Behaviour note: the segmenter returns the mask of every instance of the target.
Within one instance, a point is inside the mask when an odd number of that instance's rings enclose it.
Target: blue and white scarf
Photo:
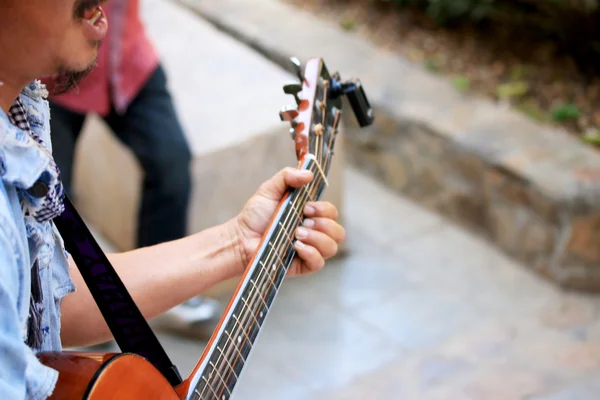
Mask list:
[[[49,154],[50,163],[49,168],[43,172],[35,184],[30,188],[22,192],[21,201],[21,205],[26,216],[31,215],[39,222],[45,222],[53,219],[64,211],[64,192],[62,183],[60,177],[60,170]],[[21,101],[18,98],[9,110],[8,117],[11,123],[33,138],[44,152],[49,152],[41,139],[32,130],[28,121],[26,111]]]

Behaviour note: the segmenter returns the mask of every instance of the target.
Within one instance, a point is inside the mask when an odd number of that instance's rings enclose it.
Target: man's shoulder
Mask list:
[[[0,177],[5,185],[10,185],[25,189],[31,187],[50,163],[51,158],[49,153],[51,153],[49,121],[49,111],[47,102],[44,97],[44,85],[34,82],[24,89],[20,97],[31,131],[47,145],[47,150],[41,148],[31,136],[11,123],[7,114],[0,110]]]

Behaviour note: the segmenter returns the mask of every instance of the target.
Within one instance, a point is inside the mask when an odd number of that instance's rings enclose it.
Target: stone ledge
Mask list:
[[[350,162],[361,167],[399,192],[485,235],[498,246],[542,275],[567,288],[600,291],[600,153],[580,143],[566,133],[534,122],[511,110],[477,97],[466,96],[454,90],[448,82],[408,63],[394,54],[376,48],[362,38],[276,0],[261,0],[260,5],[246,0],[178,0],[210,22],[282,66],[289,68],[288,59],[293,55],[303,59],[322,55],[331,70],[339,69],[343,77],[360,76],[377,113],[377,122],[371,129],[358,131],[346,112],[346,149]]]

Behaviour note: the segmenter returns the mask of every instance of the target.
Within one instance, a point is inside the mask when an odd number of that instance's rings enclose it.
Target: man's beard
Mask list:
[[[57,74],[53,76],[47,85],[50,93],[53,95],[58,95],[63,94],[77,88],[78,84],[98,65],[95,59],[85,69],[77,71],[63,66],[59,68]],[[84,13],[87,8],[99,5],[102,1],[100,0],[77,0],[74,5],[73,14],[74,20],[82,22]],[[89,44],[97,49],[101,47],[103,41],[94,41]]]
[[[97,66],[95,59],[86,69],[78,71],[74,71],[67,68],[60,68],[58,73],[52,80],[50,91],[53,95],[58,95],[66,93],[76,88],[81,81]]]

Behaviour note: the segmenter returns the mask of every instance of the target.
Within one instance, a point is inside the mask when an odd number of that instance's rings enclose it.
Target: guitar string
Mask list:
[[[323,104],[327,105],[327,98],[329,85],[329,81],[327,80],[326,79],[323,83]],[[325,126],[325,122],[327,113],[322,111],[322,125]]]
[[[324,110],[326,106],[327,96],[327,91],[325,90],[323,94],[323,100],[321,103],[319,100],[319,107],[318,107],[322,114],[321,117],[322,122],[321,125],[323,129],[324,129],[326,113]],[[322,153],[324,149],[322,147],[318,141],[323,140],[323,145],[324,143],[324,137],[323,139],[322,134],[323,133],[319,134],[315,131],[316,138],[316,142],[315,149],[317,153],[317,159],[322,159]],[[317,86],[316,91],[317,91],[321,90],[319,86]],[[319,150],[321,150],[321,155],[318,154]],[[317,96],[318,98],[318,93]]]
[[[237,364],[237,359],[241,358],[244,362],[246,361],[243,354],[239,350],[237,345],[236,347],[233,337],[239,334],[238,330],[243,329],[244,327],[244,323],[248,314],[252,315],[253,318],[257,321],[256,315],[249,314],[253,311],[253,305],[248,305],[248,300],[243,300],[245,304],[242,308],[241,316],[244,321],[240,322],[238,317],[237,319],[237,323],[234,322],[234,326],[231,333],[235,335],[231,336],[229,332],[226,332],[229,337],[225,342],[224,347],[227,346],[225,351],[219,349],[219,355],[217,360],[215,363],[216,365],[212,368],[220,368],[222,364],[220,359],[222,358],[229,364],[231,373],[228,374],[226,379],[220,379],[224,385],[228,387],[228,383],[232,372],[235,375],[235,368]],[[233,363],[236,365],[232,365],[228,360],[231,354],[230,342],[237,351],[239,355]],[[257,291],[262,297],[261,290],[256,285],[253,281],[252,283],[254,287],[250,289],[248,297],[252,303],[252,299],[251,297],[254,291]],[[259,271],[259,275],[257,281],[259,281],[263,271],[264,270],[269,277],[269,279],[274,283],[272,276],[264,266],[263,269]],[[209,375],[210,382],[207,382],[207,384],[213,384],[213,371]],[[265,302],[265,301],[261,299],[266,311],[268,311],[269,307]],[[261,288],[264,287],[263,282],[259,282]],[[270,259],[269,255],[272,253],[272,249],[267,256],[267,259]],[[244,308],[248,308],[248,312],[244,311]],[[245,339],[242,348],[246,345]],[[245,336],[248,337],[248,335],[244,332]],[[204,388],[202,394],[203,394],[206,388]],[[301,197],[306,197],[306,194]],[[278,236],[275,240],[278,241]],[[260,324],[256,325],[260,327]],[[277,288],[275,285],[273,287]],[[250,332],[253,330],[251,328]]]
[[[330,160],[330,155],[332,155],[332,151],[335,141],[337,134],[339,119],[341,115],[341,111],[334,107],[336,111],[333,122],[332,126],[332,130],[330,135],[328,147],[331,150],[327,154],[324,161],[323,165],[324,171],[327,171],[330,166],[329,164]]]
[[[219,349],[219,356],[217,360],[213,369],[222,367],[220,360],[222,358],[226,359],[231,355],[231,351],[229,343],[231,342],[232,345],[237,348],[234,341],[232,336],[228,333],[229,338],[225,341],[224,347],[227,346],[226,354],[223,354],[223,350]],[[248,313],[252,312],[253,305],[248,306],[248,301],[244,300],[245,305],[242,308],[242,323],[238,321],[234,323],[234,327],[232,330],[231,334],[235,333],[237,336],[238,326],[241,330],[245,327],[241,324],[245,322]],[[307,200],[307,196],[309,198],[311,197],[307,190],[305,185],[305,187],[301,188],[302,192],[300,198],[295,200],[300,200],[303,202]],[[259,282],[261,288],[258,288],[254,282],[252,282],[255,287],[251,289],[249,295],[251,295],[255,290],[260,291],[264,287],[263,282]],[[309,186],[317,186],[322,182],[320,177],[313,180],[312,184],[307,185]],[[279,236],[287,227],[284,226],[280,231],[276,237],[275,242],[279,242]],[[213,382],[212,376],[215,375],[211,372],[209,375],[209,380],[205,386]],[[225,386],[227,386],[227,383],[230,377],[230,373],[226,379],[220,379]],[[267,255],[266,260],[269,265],[270,263],[269,258],[273,251],[273,247]],[[230,365],[230,369],[235,375],[235,365],[231,366],[230,362],[227,363]],[[265,307],[267,312],[269,308],[265,302],[263,298],[261,300]],[[263,267],[259,272],[259,278],[263,271],[267,271],[267,268]],[[290,204],[295,211],[298,216],[298,211],[291,202]],[[265,273],[269,276],[270,280],[274,283],[274,281],[270,273]],[[287,220],[292,215],[288,213],[285,223],[287,226]],[[242,354],[238,348],[239,357],[244,358]],[[248,312],[243,311],[245,307],[248,308]],[[257,321],[256,315],[252,315],[255,320]],[[201,395],[203,395],[206,387],[202,391]],[[244,339],[242,347],[246,344]],[[318,171],[313,171],[311,172],[315,173]],[[234,360],[234,364],[238,363]],[[282,243],[278,245],[285,244],[286,243]],[[247,334],[244,335],[248,338]],[[275,287],[275,285],[272,286]]]
[[[285,265],[278,256],[280,262],[276,263],[272,256],[274,253],[274,247],[273,245],[264,258],[263,268],[258,271],[258,275],[255,279],[250,281],[254,287],[250,288],[248,295],[249,301],[245,299],[245,304],[240,312],[242,321],[235,325],[233,330],[237,331],[245,328],[244,324],[248,321],[248,315],[252,315],[255,320],[256,320],[261,311],[262,305],[258,303],[259,308],[257,310],[255,307],[258,297],[257,296],[251,297],[255,291],[260,294],[268,290],[277,289],[277,285],[273,285],[269,286],[268,280],[274,282],[273,276],[268,268],[272,263],[274,267],[279,264],[283,266]],[[289,203],[296,213],[295,215],[299,217],[298,210],[293,206],[293,202],[296,201],[305,202],[307,197],[311,197],[307,188],[303,188],[300,196]],[[279,243],[281,234],[286,229],[288,229],[288,220],[293,215],[288,213],[284,222],[284,229],[279,231],[274,240],[270,241],[269,244],[278,243],[276,247],[280,247],[283,243]],[[263,300],[264,310],[268,313],[270,305],[268,305]],[[238,363],[238,356],[232,363],[235,369]],[[310,186],[318,186],[320,180],[316,180],[314,185]],[[230,373],[224,383],[227,385],[229,381]],[[268,279],[262,279],[263,272]],[[280,271],[275,269],[275,277]],[[230,354],[229,350],[225,356],[226,357]],[[242,345],[242,347],[246,345],[245,340]],[[241,360],[246,361],[243,356]],[[247,305],[248,310],[244,311]],[[250,327],[250,332],[252,332],[252,327]],[[261,327],[259,323],[257,327]],[[264,314],[262,318],[264,319]]]
[[[256,323],[255,325],[259,330],[261,327],[261,323],[257,320],[256,315],[258,315],[258,312],[262,313],[261,309],[255,310],[257,314],[253,314],[252,305],[251,307],[245,299],[241,298],[244,303],[240,312],[240,317],[233,315],[235,317],[236,323],[234,323],[234,329],[237,336],[238,326],[241,331],[247,339],[251,347],[249,353],[252,349],[253,340],[249,338],[248,334],[244,329],[244,325],[246,321],[248,315],[252,316],[252,317]],[[227,349],[225,353],[217,346],[217,348],[219,351],[219,355],[217,360],[212,366],[213,370],[221,369],[221,364],[220,360],[222,357],[227,364],[228,364],[230,372],[224,380],[217,371],[216,371],[220,379],[229,393],[231,393],[228,387],[228,383],[232,372],[236,377],[236,382],[238,378],[236,373],[235,368],[238,362],[237,357],[234,362],[235,366],[231,364],[228,359],[232,349]],[[249,297],[255,289],[260,292],[264,287],[263,282],[259,281],[263,271],[265,272],[265,276],[268,276],[272,283],[270,289],[268,283],[265,279],[265,282],[267,285],[266,289],[270,290],[275,289],[277,292],[279,289],[271,274],[267,269],[268,267],[261,261],[258,262],[262,265],[262,269],[259,272],[258,277],[255,279],[260,283],[261,288],[257,287],[256,283],[250,280],[254,287],[250,290]],[[292,215],[289,213],[284,224],[280,222],[279,224],[281,227],[275,240],[276,243],[279,239],[279,235],[283,233],[287,238],[287,242],[281,243],[282,244],[292,244],[293,242],[286,230],[287,219]],[[333,143],[333,137],[336,132],[339,115],[339,111],[336,115],[334,122],[334,128],[331,135],[329,143],[330,147]],[[303,202],[307,201],[306,197],[311,198],[310,194],[305,188],[303,195],[302,193],[302,198],[295,200],[300,200]],[[240,356],[244,362],[246,361],[241,353],[235,344],[232,337],[228,335],[231,340],[232,345],[236,347]],[[290,201],[289,205],[296,213],[297,216],[301,216],[299,212],[294,206],[294,201]],[[279,264],[285,267],[285,264],[281,258],[279,254],[279,249],[275,253],[275,254],[279,260]],[[264,314],[269,311],[270,305],[265,304],[264,298],[260,300],[263,304],[266,312]],[[316,187],[322,182],[317,182],[321,179],[321,175],[318,179],[313,180],[314,184],[312,186]],[[272,248],[267,255],[267,260],[269,259],[270,255],[274,250],[272,242],[268,243],[272,246]],[[315,159],[315,164],[320,171],[322,174],[322,170],[319,166],[317,161]],[[328,152],[325,164],[329,162],[330,153]],[[224,345],[230,347],[228,344],[230,340],[228,338]],[[210,381],[212,381],[212,370],[209,376]],[[246,340],[243,341],[242,347],[246,345]],[[250,334],[253,331],[252,326],[250,326]],[[224,391],[221,389],[220,394]],[[207,380],[207,384],[211,384]],[[324,118],[326,113],[324,113],[323,118]],[[262,307],[259,302],[259,307]],[[327,169],[328,165],[324,167]],[[264,317],[262,317],[264,323]],[[324,180],[326,178],[323,176]],[[242,322],[240,319],[241,316]],[[277,276],[277,272],[275,275]],[[279,285],[281,285],[281,281]],[[247,311],[243,310],[247,309]]]
[[[272,245],[271,249],[267,255],[268,263],[267,261],[268,266],[271,262],[280,266],[284,268],[284,272],[281,283],[285,277],[287,270],[286,264],[279,254],[282,250],[287,252],[285,247],[280,246],[284,244],[288,245],[293,243],[283,241],[284,242],[276,246]],[[279,287],[270,287],[268,282],[265,278],[264,282],[261,282],[261,288],[256,287],[252,291],[255,289],[263,291],[275,289],[276,291],[279,290]],[[247,360],[240,360],[236,359],[232,362],[234,366],[237,366],[238,362],[244,362]],[[281,230],[277,236],[275,242],[279,241],[279,236],[285,231]],[[275,255],[278,260],[270,259],[271,254]],[[264,269],[265,275],[271,275],[269,271]],[[252,332],[253,330],[253,326],[247,328]],[[311,197],[308,193],[306,190],[307,197]],[[252,348],[252,343],[250,343],[250,351]],[[291,217],[292,214],[288,214],[288,218]],[[245,329],[243,325],[239,329]],[[267,306],[266,308],[267,312],[269,309]],[[262,274],[263,270],[258,273]],[[229,381],[229,373],[227,381]],[[307,199],[303,199],[304,202]],[[287,220],[285,224],[287,226]],[[282,272],[279,269],[278,272]],[[255,310],[256,313],[259,310]],[[222,389],[220,392],[222,393]],[[246,343],[242,344],[245,345]]]
[[[254,281],[251,281],[254,287],[250,292],[250,296],[255,289],[260,291],[264,286],[262,281],[261,283],[260,278],[264,269],[267,275],[273,283],[272,288],[278,290],[277,284],[273,280],[271,274],[266,272],[268,267],[261,261],[259,262],[263,265],[263,270],[259,270],[258,276],[256,280],[259,281],[261,288],[259,289],[256,285]],[[252,307],[242,298],[245,304],[242,306],[243,320],[246,320],[246,313],[244,309],[248,308],[249,313],[256,321],[256,317],[252,314]],[[279,224],[283,229],[278,233],[285,235],[288,239],[287,243],[292,243],[293,241],[289,235],[286,231],[287,229],[285,225],[287,224],[287,218],[286,221],[283,223],[280,222]],[[285,265],[284,261],[280,258],[279,250],[285,250],[283,249],[278,249],[274,253],[279,260],[279,264]],[[289,202],[289,206],[293,208],[296,213],[296,216],[300,216],[300,212],[294,207],[294,201]],[[302,198],[295,200],[303,202],[307,199],[303,195]],[[319,169],[319,172],[323,173],[317,162],[315,162],[315,166]],[[272,242],[268,243],[274,248],[271,250],[275,250],[275,247]],[[270,258],[270,254],[274,251],[270,251],[266,258]],[[310,198],[312,197],[307,190],[306,194]],[[267,312],[268,312],[269,306],[264,305]],[[261,324],[257,322],[257,326],[259,329]],[[318,186],[322,182],[317,182],[318,183],[314,186]],[[273,267],[276,268],[276,263],[273,263]],[[275,241],[276,243],[278,240],[279,234]],[[324,174],[323,175],[323,179],[326,180]],[[250,331],[253,332],[252,325]],[[288,218],[292,215],[288,214]],[[267,290],[269,287],[267,284]],[[237,359],[236,361],[233,363],[237,363]],[[264,283],[269,283],[265,281]],[[255,310],[258,312],[259,310]],[[242,325],[242,323],[239,324]],[[243,328],[243,326],[240,327]]]
[[[317,142],[313,145],[315,145],[315,151],[317,159],[320,159],[319,151],[320,145],[319,143],[320,139],[320,135],[316,134],[316,129],[315,132],[315,142]]]
[[[245,322],[246,318],[246,313],[252,316],[257,323],[256,328],[257,326],[260,331],[261,325],[257,320],[256,317],[252,312],[251,308],[245,300],[244,301],[245,304],[242,307],[241,313],[243,313],[242,319],[244,320],[241,324],[238,319],[238,323],[239,329],[244,329],[243,323]],[[337,125],[339,122],[339,117],[340,113],[337,112],[334,118],[334,123],[329,142],[330,147],[333,144],[334,134],[337,133]],[[273,280],[270,273],[266,271],[268,267],[263,264],[263,270],[260,270],[256,281],[260,280],[260,277],[264,269],[266,275],[270,278],[273,283],[271,288],[276,290],[276,294],[279,289]],[[280,234],[282,233],[288,237],[288,243],[292,243],[286,231],[286,227],[280,223],[282,227],[275,240],[277,242]],[[326,180],[323,171],[320,167],[316,159],[314,165],[318,168],[321,173],[324,180]],[[301,216],[298,210],[294,208],[294,203],[292,200],[289,204],[290,207],[296,211],[296,216]],[[285,266],[285,264],[279,255],[277,250],[275,253],[279,259],[279,263]],[[251,281],[254,286],[250,291],[249,295],[252,295],[252,293],[255,289],[259,290],[255,283]],[[227,379],[223,382],[227,387],[231,373],[227,375]],[[326,159],[324,163],[328,163],[329,161],[330,152],[329,151]],[[263,302],[266,312],[268,312],[270,305],[268,306]],[[250,345],[249,354],[252,349],[252,341],[248,338],[250,343],[248,344]],[[237,376],[235,373],[235,366],[233,366],[232,373]],[[273,249],[267,254],[267,259],[268,259]],[[321,182],[317,182],[314,186],[318,187]],[[305,190],[306,195],[311,198],[310,194]],[[303,198],[298,200],[306,201],[306,199],[303,195]],[[237,361],[237,357],[233,364],[237,365],[238,359]],[[253,332],[252,326],[250,326],[250,332]],[[219,360],[223,354],[221,352],[218,359]],[[248,337],[248,336],[244,330],[244,336]],[[244,311],[245,308],[248,308],[248,312]],[[242,357],[241,357],[244,363],[246,360]],[[261,281],[261,290],[263,286],[264,286]],[[231,363],[228,363],[231,369]],[[324,168],[328,169],[328,165]],[[285,224],[287,224],[287,216]],[[246,344],[244,340],[243,346]],[[270,241],[269,244],[273,246]],[[285,279],[285,273],[283,277]],[[266,280],[265,283],[269,283]],[[267,290],[269,287],[267,284]],[[223,357],[227,359],[227,356]],[[289,213],[288,217],[291,216]],[[235,346],[235,343],[232,344]],[[279,285],[281,285],[281,281]],[[258,312],[259,310],[255,310]],[[229,354],[229,350],[227,353]],[[239,352],[241,356],[241,352]],[[222,393],[222,389],[221,391],[220,393]],[[242,299],[243,301],[243,296]],[[227,346],[227,341],[226,344]]]

